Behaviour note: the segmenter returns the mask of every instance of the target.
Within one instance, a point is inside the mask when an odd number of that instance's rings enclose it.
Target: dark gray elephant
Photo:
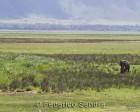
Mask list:
[[[127,71],[129,72],[130,70],[130,63],[126,60],[121,60],[120,63],[121,69],[121,73],[123,73]]]

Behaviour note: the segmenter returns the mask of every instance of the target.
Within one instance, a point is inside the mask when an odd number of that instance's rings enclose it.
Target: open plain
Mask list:
[[[109,32],[66,32],[32,32],[10,31],[12,32],[5,31],[1,31],[0,34],[0,112],[56,112],[104,112],[140,112],[140,34],[135,32],[131,33]],[[129,61],[131,65],[130,71],[123,74],[120,73],[119,61],[123,59]],[[67,104],[71,104],[76,105],[73,107],[68,107]],[[64,107],[61,103],[65,103]],[[56,103],[56,105],[52,104]]]

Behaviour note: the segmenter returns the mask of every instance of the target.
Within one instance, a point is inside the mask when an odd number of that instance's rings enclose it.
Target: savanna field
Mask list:
[[[135,32],[88,32],[44,32],[10,31],[12,32],[1,31],[0,34],[0,112],[140,112],[140,34]],[[119,61],[123,59],[129,61],[131,66],[130,68],[130,72],[120,73]]]

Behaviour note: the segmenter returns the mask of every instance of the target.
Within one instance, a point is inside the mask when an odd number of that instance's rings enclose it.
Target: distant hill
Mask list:
[[[0,0],[0,18],[1,20],[8,19],[13,19],[26,18],[30,16],[31,15],[41,15],[45,17],[50,17],[59,19],[63,18],[67,18],[68,16],[69,15],[65,13],[61,8],[58,2],[58,0]]]
[[[135,26],[125,25],[71,25],[55,24],[0,24],[0,30],[56,30],[61,31],[65,30],[70,31],[140,31],[140,26],[136,25]]]
[[[25,20],[27,24],[32,24],[32,20],[35,23],[43,23],[43,22],[48,24],[53,23],[53,21],[57,22],[59,24],[71,24],[86,25],[90,24],[91,25],[96,24],[117,25],[134,25],[139,24],[140,26],[140,0],[0,0],[0,23],[10,23],[18,21],[22,23],[24,22],[21,20]],[[44,19],[39,19],[42,18]]]

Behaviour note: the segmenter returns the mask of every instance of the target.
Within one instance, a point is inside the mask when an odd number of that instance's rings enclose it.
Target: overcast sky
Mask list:
[[[0,0],[0,21],[13,21],[17,19],[20,20],[25,20],[26,17],[27,21],[29,18],[29,22],[33,21],[38,23],[43,20],[43,22],[50,22],[51,20],[60,23],[67,23],[88,24],[130,24],[134,25],[136,24],[140,24],[140,0]]]

